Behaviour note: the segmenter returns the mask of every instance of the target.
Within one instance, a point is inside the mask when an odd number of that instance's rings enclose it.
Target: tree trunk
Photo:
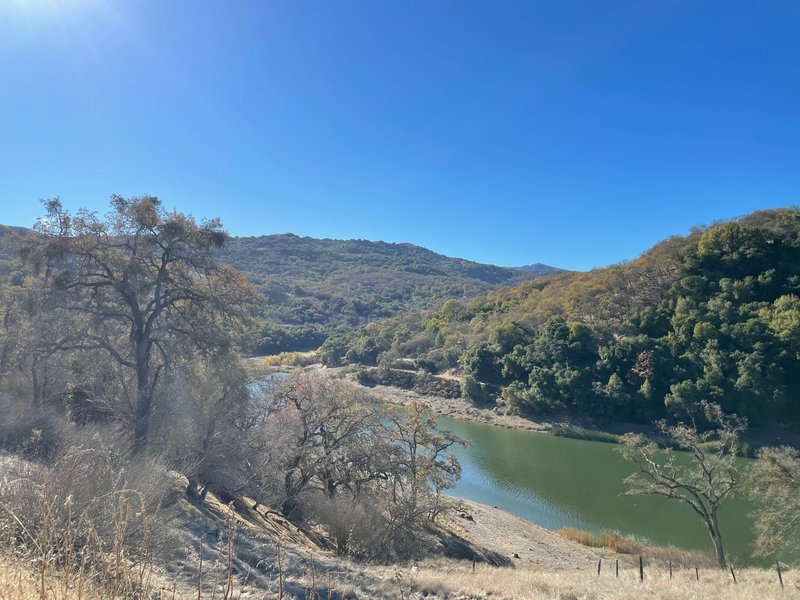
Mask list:
[[[134,423],[134,437],[132,450],[134,454],[140,454],[145,450],[147,443],[152,396],[152,388],[150,384],[150,371],[146,353],[143,354],[137,351],[137,399],[135,408]]]
[[[199,482],[193,477],[189,477],[187,486],[186,491],[188,497],[191,502],[196,504],[200,504],[200,495],[199,491],[200,489]]]
[[[715,511],[710,516],[707,524],[714,547],[716,557],[718,564],[721,568],[726,568],[727,566],[723,548],[722,540],[717,518]]]
[[[31,369],[32,391],[33,395],[32,400],[32,405],[34,409],[38,409],[41,406],[43,394],[42,389],[42,385],[39,378],[38,369],[38,359],[34,356]]]
[[[281,510],[282,515],[288,519],[291,520],[293,514],[296,510],[298,506],[297,500],[297,496],[299,492],[294,482],[294,470],[288,470],[284,477],[284,488],[285,498],[282,503]]]
[[[336,493],[336,485],[333,477],[329,472],[325,472],[323,477],[324,481],[324,491],[325,495],[329,500],[333,499]]]

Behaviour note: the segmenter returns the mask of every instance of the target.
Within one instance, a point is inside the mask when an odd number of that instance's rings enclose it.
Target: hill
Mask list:
[[[409,243],[397,244],[377,241],[319,239],[287,234],[253,237],[233,237],[219,255],[220,259],[246,274],[267,298],[265,314],[268,323],[257,349],[258,353],[271,354],[288,350],[307,350],[318,347],[331,333],[347,331],[362,324],[417,309],[434,308],[447,299],[470,299],[502,286],[512,285],[545,273],[542,269],[529,272],[523,270],[493,266],[445,256]]]
[[[445,256],[409,243],[396,244],[377,241],[319,239],[288,234],[251,237],[232,237],[218,255],[220,259],[244,273],[267,299],[263,314],[266,322],[254,349],[257,354],[274,354],[284,351],[305,351],[318,348],[332,333],[343,333],[368,322],[415,310],[435,308],[448,299],[468,300],[503,286],[511,285],[558,270],[539,263],[521,268],[500,267]],[[0,225],[0,277],[17,271],[17,239],[31,230]]]
[[[519,270],[531,273],[546,274],[561,271],[563,270],[555,267],[554,267],[541,263],[534,263],[517,267],[515,267]]]
[[[800,208],[756,212],[737,220],[694,229],[689,235],[669,238],[630,262],[584,273],[562,272],[492,292],[465,304],[453,300],[417,319],[397,318],[367,325],[348,336],[330,339],[320,354],[330,364],[349,362],[390,365],[399,358],[412,359],[426,371],[458,370],[466,393],[476,401],[496,402],[507,408],[540,415],[566,413],[603,419],[649,422],[660,417],[693,414],[702,400],[718,402],[727,410],[748,417],[753,424],[800,420]]]

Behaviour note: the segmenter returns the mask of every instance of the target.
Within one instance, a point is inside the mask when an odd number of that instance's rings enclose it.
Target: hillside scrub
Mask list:
[[[465,304],[450,299],[437,311],[373,322],[344,336],[327,340],[319,354],[326,364],[358,363],[372,365],[402,357],[437,370],[458,369],[464,381],[464,391],[478,403],[491,402],[532,416],[577,415],[603,422],[649,423],[662,418],[673,419],[700,412],[700,400],[718,403],[726,413],[738,413],[756,427],[800,421],[800,208],[756,212],[741,219],[694,230],[689,236],[669,238],[633,261],[584,273],[559,273],[494,292]]]
[[[71,216],[52,200],[40,237],[19,246],[29,253],[18,274],[3,281],[0,329],[0,552],[1,559],[27,566],[38,579],[38,596],[48,596],[48,587],[88,586],[100,595],[134,598],[151,594],[151,578],[170,571],[174,580],[197,574],[195,598],[206,594],[201,571],[214,581],[211,595],[230,599],[252,573],[261,589],[284,591],[285,575],[294,579],[290,596],[318,596],[317,560],[332,581],[337,570],[349,570],[349,584],[376,597],[432,593],[450,596],[468,583],[426,574],[423,586],[396,565],[446,554],[508,565],[516,560],[461,537],[451,517],[459,502],[447,496],[462,472],[453,450],[464,441],[437,426],[427,406],[413,399],[401,410],[379,401],[364,389],[321,369],[301,370],[309,355],[294,355],[298,366],[291,375],[260,373],[240,360],[255,295],[240,275],[216,264],[210,250],[226,240],[221,225],[163,211],[156,198],[114,198],[108,221],[83,211]],[[490,325],[487,340],[447,346],[448,323],[464,334],[472,329],[477,305],[464,306],[452,299],[417,332],[396,319],[390,329],[373,322],[355,337],[330,338],[320,354],[332,359],[376,364],[374,374],[403,380],[414,388],[444,386],[455,395],[456,382],[450,374],[433,375],[455,365],[468,372],[483,393],[498,390],[508,402],[530,400],[540,410],[586,408],[590,414],[602,394],[625,415],[624,391],[633,376],[616,370],[603,387],[589,381],[600,359],[608,370],[631,359],[631,371],[657,391],[661,356],[616,348],[634,338],[556,316],[535,327],[510,323]],[[788,366],[794,346],[794,300],[756,300],[735,305],[748,320],[720,330],[740,340],[774,338],[780,369]],[[785,297],[794,280],[781,274],[795,267],[774,261],[768,246],[792,247],[789,241],[738,231],[729,235],[750,240],[753,251],[725,250],[721,268],[748,271],[739,261],[776,264],[772,294]],[[748,351],[735,358],[753,368],[736,380],[738,403],[760,393],[784,371],[763,374]],[[470,594],[524,594],[537,586],[526,573],[501,584],[474,578]],[[715,348],[713,330],[692,326],[690,339],[704,339],[703,351],[684,360],[698,368]],[[736,283],[731,298],[765,296],[766,283],[753,283],[749,293]],[[792,401],[773,393],[769,410],[788,410]],[[709,257],[722,243],[715,233],[702,246]],[[214,547],[214,564],[202,566],[204,551]],[[536,556],[532,545],[517,549],[529,560]],[[668,337],[661,348],[687,349]],[[660,406],[653,391],[648,405],[656,415]],[[575,589],[561,581],[546,590]],[[680,251],[685,269],[694,254]],[[689,414],[701,404],[680,404]],[[568,392],[592,389],[588,397]],[[715,385],[728,385],[704,372]],[[704,310],[719,306],[712,297]]]
[[[394,244],[361,240],[342,240],[320,239],[285,234],[254,237],[234,237],[218,253],[219,259],[245,274],[266,298],[263,308],[264,323],[253,346],[255,354],[266,355],[290,351],[307,351],[317,349],[329,336],[343,333],[373,320],[435,307],[450,298],[471,299],[503,285],[509,285],[547,273],[548,266],[531,271],[487,265],[441,255],[411,244]]]

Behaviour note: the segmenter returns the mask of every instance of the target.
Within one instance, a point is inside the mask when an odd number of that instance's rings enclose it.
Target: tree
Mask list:
[[[57,383],[63,373],[63,366],[54,361],[55,346],[67,330],[70,318],[63,310],[59,310],[42,284],[42,279],[38,277],[23,277],[18,285],[0,285],[0,372],[0,376],[13,369],[23,374],[30,384],[31,406],[35,411],[47,400],[56,395],[58,387]]]
[[[38,220],[35,229],[40,235],[25,247],[22,256],[43,271],[59,307],[75,316],[75,325],[59,344],[61,350],[104,350],[133,376],[136,393],[130,401],[133,425],[133,451],[140,454],[146,447],[156,390],[163,375],[181,352],[206,352],[231,344],[231,328],[249,315],[249,308],[257,297],[251,285],[240,273],[215,261],[214,252],[226,242],[227,235],[218,219],[197,222],[190,216],[164,210],[158,198],[151,196],[127,198],[112,195],[110,212],[104,219],[84,209],[71,216],[57,199],[45,201],[46,215]]]
[[[659,431],[666,437],[670,444],[688,453],[688,462],[676,454],[671,447],[661,450],[653,440],[639,434],[628,434],[623,437],[622,454],[637,465],[639,470],[625,480],[629,487],[627,493],[633,495],[660,495],[686,503],[699,515],[709,532],[720,567],[725,567],[726,563],[718,517],[719,507],[731,497],[739,484],[739,473],[736,463],[736,450],[739,438],[744,429],[744,422],[734,415],[726,416],[718,405],[702,402],[706,418],[713,428],[703,432],[698,431],[697,426],[683,423],[671,426],[662,420],[657,423]]]
[[[447,507],[442,498],[444,491],[454,486],[461,474],[461,467],[457,458],[451,451],[456,445],[464,445],[466,442],[448,430],[439,430],[427,406],[416,400],[409,403],[402,413],[395,410],[389,413],[389,439],[400,452],[395,454],[396,465],[393,471],[403,499],[404,515],[407,520],[413,520],[419,513],[425,513],[428,519],[432,521]]]
[[[783,447],[763,448],[759,453],[758,459],[750,474],[750,495],[758,506],[756,528],[758,550],[763,553],[771,553],[782,549],[792,551],[800,548],[800,452],[795,448],[784,446]]]
[[[180,361],[170,369],[169,381],[165,381],[163,393],[169,396],[171,402],[158,405],[154,412],[151,430],[151,446],[157,445],[161,454],[166,455],[172,464],[180,465],[188,480],[187,493],[190,499],[202,503],[211,489],[220,497],[233,497],[249,486],[246,469],[249,456],[248,437],[252,415],[252,391],[258,384],[251,381],[238,355],[232,352],[219,351],[209,356],[195,357]]]
[[[283,475],[284,497],[282,512],[287,517],[298,518],[299,501],[301,494],[309,488],[317,488],[329,499],[333,499],[341,489],[347,489],[356,497],[365,484],[376,479],[387,479],[389,449],[382,423],[384,417],[378,404],[358,388],[319,374],[302,374],[287,379],[274,395],[269,426],[280,428],[282,434],[272,438],[285,449],[281,458]]]

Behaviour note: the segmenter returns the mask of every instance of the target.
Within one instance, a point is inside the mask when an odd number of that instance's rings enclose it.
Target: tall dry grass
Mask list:
[[[473,573],[471,564],[447,562],[424,564],[415,569],[404,569],[400,574],[390,573],[385,576],[384,587],[388,590],[396,587],[396,597],[415,598],[466,598],[504,600],[569,600],[573,599],[602,600],[634,600],[651,599],[656,600],[695,599],[720,600],[767,600],[773,598],[800,599],[800,573],[795,570],[783,573],[785,588],[781,588],[776,572],[758,569],[746,569],[735,572],[738,583],[734,583],[730,572],[714,569],[701,569],[697,581],[694,569],[674,569],[671,580],[667,569],[646,567],[644,582],[639,581],[638,565],[631,563],[621,564],[619,578],[615,576],[613,561],[603,566],[599,577],[595,570],[539,572],[477,565]]]
[[[592,532],[571,528],[561,528],[557,532],[560,537],[588,547],[603,548],[619,554],[634,555],[643,554],[651,563],[663,566],[672,565],[678,568],[710,568],[715,566],[716,562],[711,555],[697,551],[688,550],[671,546],[660,547],[648,545],[613,532]]]
[[[168,511],[163,507],[169,491],[166,472],[162,466],[145,462],[120,464],[112,450],[99,444],[94,447],[73,447],[51,465],[30,462],[14,457],[0,457],[0,542],[6,550],[6,557],[21,569],[35,573],[39,597],[85,597],[92,590],[101,589],[116,597],[139,597],[150,587],[155,563],[169,548],[169,539],[165,536]]]

